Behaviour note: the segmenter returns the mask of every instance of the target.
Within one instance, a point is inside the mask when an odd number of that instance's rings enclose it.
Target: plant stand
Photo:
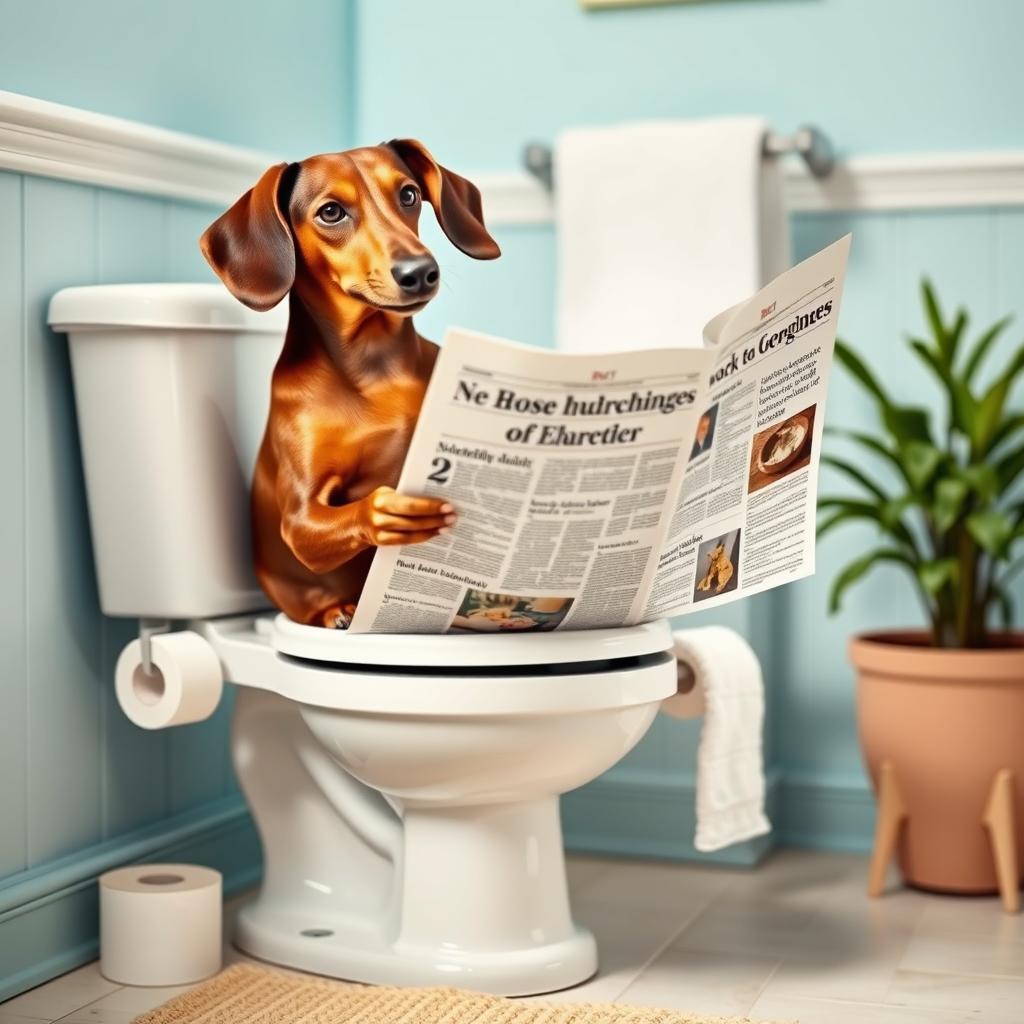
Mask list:
[[[1002,904],[1006,913],[1017,913],[1020,909],[1020,897],[1014,802],[1014,777],[1011,769],[1001,769],[994,779],[981,820],[989,833]],[[892,761],[887,759],[880,764],[878,780],[878,809],[875,836],[869,871],[867,894],[873,898],[881,896],[884,890],[886,870],[896,853],[901,830],[910,815],[901,793]]]

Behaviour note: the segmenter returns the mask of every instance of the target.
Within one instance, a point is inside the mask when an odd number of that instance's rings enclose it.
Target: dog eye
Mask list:
[[[337,224],[347,216],[346,212],[339,203],[331,201],[320,207],[316,215],[319,220],[326,224]]]
[[[399,196],[400,203],[404,207],[411,207],[415,205],[419,198],[419,193],[412,185],[404,185],[400,191]]]

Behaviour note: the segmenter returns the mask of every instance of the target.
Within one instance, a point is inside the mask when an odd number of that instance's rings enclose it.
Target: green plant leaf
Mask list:
[[[819,522],[816,531],[816,537],[819,540],[837,526],[841,525],[842,523],[864,518],[862,514],[843,509],[839,509],[831,516]]]
[[[928,346],[925,341],[911,338],[910,343],[912,348],[935,375],[945,390],[948,403],[950,422],[958,429],[969,437],[973,437],[977,412],[977,403],[962,379],[956,375],[940,354]]]
[[[883,533],[904,546],[909,553],[916,555],[916,548],[913,536],[905,525],[892,515],[890,508],[893,502],[870,502],[850,498],[834,497],[822,497],[818,503],[818,512],[834,511],[838,514],[821,523],[818,529],[818,537],[844,522],[856,520],[864,520],[873,524]]]
[[[980,367],[989,351],[1002,332],[1009,325],[1014,317],[1008,316],[994,323],[975,343],[961,374],[961,378],[968,386]]]
[[[923,587],[928,594],[934,596],[949,583],[955,583],[957,574],[957,562],[951,557],[924,562],[916,567],[917,576]]]
[[[945,457],[943,453],[930,442],[908,441],[901,450],[901,460],[909,482],[916,492],[923,490],[929,483]]]
[[[960,470],[959,476],[978,497],[982,501],[987,503],[995,500],[1001,490],[997,469],[987,463],[976,463],[967,466]]]
[[[886,502],[890,500],[886,492],[873,481],[861,470],[846,460],[824,453],[821,457],[821,462],[831,466],[855,481],[881,501]]]
[[[841,340],[837,339],[835,345],[834,353],[836,358],[853,377],[882,405],[891,405],[889,398],[866,365],[851,347]]]
[[[958,309],[953,325],[948,330],[950,341],[950,346],[951,352],[950,359],[951,365],[955,359],[956,354],[963,339],[968,323],[969,318],[966,310],[962,307]]]
[[[899,536],[913,546],[909,532],[902,522],[902,515],[910,508],[921,504],[921,499],[916,495],[910,494],[885,502],[880,511],[880,522],[891,533]]]
[[[906,481],[910,482],[897,451],[886,446],[884,442],[872,435],[856,431],[827,427],[828,433],[850,439],[892,465]]]
[[[937,483],[935,489],[935,501],[932,508],[932,517],[937,530],[944,534],[955,523],[962,509],[970,488],[967,482],[960,478],[950,477],[941,479]]]
[[[1021,347],[1011,359],[1001,376],[992,384],[978,404],[978,410],[971,437],[974,450],[980,454],[987,453],[992,447],[993,440],[1000,428],[1006,400],[1024,366],[1024,347]]]
[[[995,467],[999,490],[1005,492],[1010,488],[1024,469],[1024,447],[1012,451],[998,460]]]
[[[1007,440],[1024,427],[1024,414],[1014,414],[1003,419],[994,431],[989,443],[987,454],[992,452]]]
[[[927,409],[907,406],[896,406],[891,404],[881,408],[883,422],[901,445],[917,442],[931,445],[933,443],[930,427],[930,415]]]
[[[831,589],[829,597],[829,611],[832,615],[840,609],[843,596],[849,587],[858,581],[876,566],[886,562],[902,564],[913,571],[914,565],[912,560],[903,552],[897,549],[881,548],[866,554],[847,564],[838,574]]]
[[[872,396],[877,402],[884,424],[901,444],[913,440],[931,443],[930,418],[928,411],[924,408],[897,406],[890,398],[866,365],[849,345],[837,339],[835,350],[836,358]]]
[[[929,279],[923,278],[921,285],[922,299],[930,329],[942,358],[948,366],[952,366],[952,355],[954,344],[945,326],[941,310],[932,284]]]
[[[1014,525],[1010,517],[1003,511],[996,509],[988,509],[974,513],[967,518],[966,525],[971,537],[988,553],[998,557],[1004,554],[1014,532]]]

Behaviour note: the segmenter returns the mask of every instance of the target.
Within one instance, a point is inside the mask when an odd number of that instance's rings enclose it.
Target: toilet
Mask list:
[[[169,630],[197,635],[219,661],[224,680],[237,686],[231,733],[232,761],[264,846],[264,874],[259,893],[240,913],[233,942],[246,953],[271,963],[355,981],[394,985],[451,985],[508,996],[550,992],[582,982],[598,969],[594,937],[571,920],[558,809],[559,795],[591,780],[622,758],[643,737],[663,700],[677,691],[670,629],[664,621],[627,628],[525,635],[356,635],[297,624],[270,609],[252,574],[247,486],[267,412],[270,374],[286,329],[286,309],[255,314],[214,283],[69,287],[52,298],[48,322],[68,337],[101,605],[105,614],[139,619],[143,635]]]

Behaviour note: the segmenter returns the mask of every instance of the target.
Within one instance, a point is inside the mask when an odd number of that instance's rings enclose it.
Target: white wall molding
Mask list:
[[[814,179],[800,163],[787,161],[783,180],[787,208],[793,212],[891,211],[1024,205],[1024,151],[854,158],[838,165],[828,179]],[[537,180],[525,172],[470,175],[483,191],[484,206],[489,224],[540,224],[552,221],[554,211],[551,195]]]
[[[256,181],[275,158],[239,147],[16,94],[0,91],[0,169],[62,179],[130,191],[222,205],[233,201]]]
[[[240,196],[277,157],[239,147],[16,94],[0,91],[0,169],[82,182],[105,187],[223,205]],[[853,158],[838,165],[831,177],[820,181],[811,177],[800,162],[788,159],[784,179],[788,208],[795,212],[897,210],[1024,205],[1024,151]],[[551,195],[525,171],[469,173],[482,189],[489,222],[495,225],[546,224],[554,218]]]
[[[1013,206],[1024,205],[1024,151],[995,151],[854,158],[840,164],[827,179],[814,179],[800,163],[787,167],[785,186],[789,208],[797,212],[901,210],[939,208]]]

